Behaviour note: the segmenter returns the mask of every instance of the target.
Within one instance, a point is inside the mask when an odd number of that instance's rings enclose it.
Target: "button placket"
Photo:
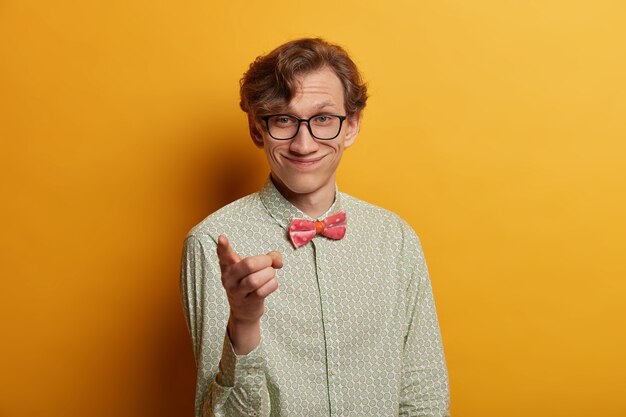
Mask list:
[[[322,303],[321,308],[323,316],[323,323],[326,347],[326,357],[328,392],[332,415],[336,415],[340,406],[340,391],[338,371],[336,360],[335,343],[337,339],[336,329],[335,308],[335,301],[333,297],[333,277],[328,274],[329,268],[324,262],[327,258],[327,251],[332,249],[332,243],[322,238],[316,239],[314,243],[318,284]]]

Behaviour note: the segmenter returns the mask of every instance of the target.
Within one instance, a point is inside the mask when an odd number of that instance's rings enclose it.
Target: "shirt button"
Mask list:
[[[334,368],[330,370],[330,375],[332,376],[336,376],[336,372]]]
[[[247,371],[248,374],[253,374],[254,372],[254,368],[248,368]]]
[[[318,270],[320,271],[324,271],[323,270],[322,266],[318,266]]]

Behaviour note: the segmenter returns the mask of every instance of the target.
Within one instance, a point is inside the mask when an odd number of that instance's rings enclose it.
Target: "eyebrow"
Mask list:
[[[334,107],[335,105],[336,104],[331,101],[324,101],[319,103],[314,106],[317,111],[326,107]],[[290,106],[286,108],[285,111],[290,112],[288,111],[293,111],[293,110]]]
[[[318,109],[331,106],[330,107],[334,106],[334,103],[330,101],[324,101],[315,106]]]

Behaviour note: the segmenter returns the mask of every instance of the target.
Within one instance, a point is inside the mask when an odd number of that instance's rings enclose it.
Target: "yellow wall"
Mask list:
[[[247,137],[244,114],[238,109],[238,79],[254,57],[293,37],[317,35],[347,46],[370,82],[371,97],[357,144],[346,153],[339,179],[342,190],[398,212],[414,226],[423,241],[434,286],[451,379],[453,414],[458,417],[545,416],[626,416],[625,257],[626,249],[626,4],[622,1],[505,1],[501,0],[289,2],[123,0],[82,2],[5,0],[0,3],[0,87],[1,295],[0,416],[191,416],[195,365],[178,295],[178,272],[181,243],[188,229],[216,208],[259,187],[268,171],[262,154]]]

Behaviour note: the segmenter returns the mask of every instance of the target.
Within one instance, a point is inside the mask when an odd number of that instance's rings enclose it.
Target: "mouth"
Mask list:
[[[299,168],[308,168],[317,166],[324,157],[324,156],[317,158],[302,159],[298,158],[292,158],[288,157],[284,157],[288,162],[289,160],[290,164]]]

